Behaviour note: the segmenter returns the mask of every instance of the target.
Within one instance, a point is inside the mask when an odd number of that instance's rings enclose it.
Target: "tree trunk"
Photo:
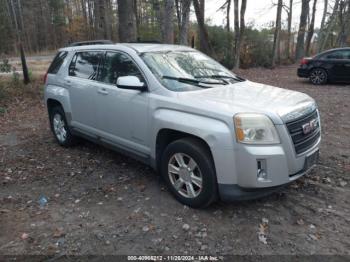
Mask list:
[[[320,29],[323,30],[324,28],[326,18],[327,14],[328,6],[328,0],[324,0],[324,7],[323,14],[321,22],[321,26]]]
[[[91,0],[87,0],[88,6],[89,22],[90,39],[91,39],[95,38],[95,34],[93,26],[93,12],[92,14],[93,8]]]
[[[277,10],[276,21],[274,36],[273,48],[272,53],[272,57],[271,66],[273,69],[276,65],[276,59],[278,55],[278,47],[280,44],[280,40],[281,22],[281,16],[283,4],[283,2],[282,0],[278,0]]]
[[[138,37],[140,33],[139,31],[141,29],[139,28],[140,24],[140,22],[138,14],[138,2],[137,0],[133,0],[133,7],[134,7],[133,9],[135,17],[136,23],[136,30]],[[111,0],[106,0],[109,1]]]
[[[315,18],[316,10],[317,0],[314,0],[312,12],[312,16],[311,19],[307,36],[306,43],[306,47],[305,52],[308,57],[310,54],[311,42],[314,34],[314,30]]]
[[[289,3],[288,21],[288,26],[287,32],[288,30],[287,43],[286,49],[287,53],[287,57],[290,61],[291,59],[291,33],[292,21],[292,17],[293,11],[292,13],[293,7],[293,0],[290,0]]]
[[[226,29],[229,34],[230,31],[230,18],[231,4],[231,0],[227,0],[226,15]]]
[[[111,24],[112,26],[111,19],[111,4],[110,0],[104,0],[103,5],[103,9],[104,20],[103,18],[104,24],[104,38],[110,40],[112,37],[112,31]]]
[[[350,0],[348,0],[348,2],[347,3],[343,1],[340,4],[339,20],[340,24],[340,30],[337,41],[337,46],[340,47],[345,47],[349,29],[348,30],[350,22]]]
[[[195,11],[199,29],[199,40],[200,50],[210,56],[214,55],[213,50],[211,46],[209,41],[209,37],[207,29],[205,25],[203,8],[204,4],[204,1],[200,6],[199,0],[193,0],[193,3]]]
[[[80,4],[81,4],[83,18],[84,18],[85,34],[85,38],[88,39],[89,39],[89,27],[88,25],[89,23],[87,15],[86,4],[85,0],[81,0]]]
[[[135,42],[137,38],[136,29],[136,21],[135,14],[133,10],[133,1],[118,0],[118,4],[119,30],[119,38],[120,42]]]
[[[350,26],[346,26],[345,30],[344,41],[344,46],[346,46],[347,42],[346,44],[346,40],[348,40],[350,36]],[[349,25],[350,23],[350,0],[348,0],[347,15],[347,19],[345,23],[345,25]]]
[[[181,31],[181,27],[182,15],[182,9],[183,1],[179,0],[175,0],[175,6],[177,21],[177,25],[179,32]]]
[[[180,38],[180,44],[183,45],[188,45],[188,31],[189,25],[190,11],[191,1],[187,0],[182,0],[181,2],[182,6],[181,13],[181,19],[180,34],[179,32]]]
[[[305,34],[307,22],[307,19],[309,11],[309,1],[311,0],[302,0],[302,7],[300,18],[299,29],[297,39],[296,50],[295,59],[297,60],[301,58],[305,55],[305,45],[304,47],[305,39]]]
[[[24,84],[28,84],[30,81],[28,69],[26,61],[26,59],[22,43],[22,39],[21,32],[19,31],[17,15],[15,11],[13,0],[10,1],[12,2],[10,2],[12,10],[15,27],[16,28],[17,42],[19,45],[21,62],[22,66],[23,76],[24,80]]]
[[[240,56],[242,44],[244,40],[245,24],[245,13],[247,4],[247,0],[242,0],[241,4],[240,17],[240,29],[238,47],[238,52],[236,58],[236,64],[235,62],[236,68],[238,68],[240,67]]]
[[[94,0],[94,12],[95,28],[95,32],[96,38],[100,39],[109,38],[108,22],[107,19],[108,14],[106,8],[106,1],[104,0]]]
[[[174,9],[174,0],[165,0],[164,3],[164,18],[163,22],[164,27],[163,34],[163,42],[169,44],[173,44],[174,42],[174,25],[173,21]]]
[[[234,32],[235,36],[234,45],[234,68],[238,68],[239,66],[240,55],[239,53],[240,37],[239,18],[239,0],[234,0]]]
[[[26,59],[23,47],[21,41],[20,43],[20,54],[22,66],[23,76],[23,80],[24,84],[26,84],[30,83],[30,80],[29,73],[26,61]]]
[[[337,21],[337,17],[339,10],[339,0],[335,0],[334,7],[332,13],[332,14],[329,19],[328,25],[321,43],[320,42],[320,46],[319,50],[321,51],[324,50],[329,38],[329,37],[333,31],[335,26],[336,26]],[[330,45],[333,46],[333,43]]]

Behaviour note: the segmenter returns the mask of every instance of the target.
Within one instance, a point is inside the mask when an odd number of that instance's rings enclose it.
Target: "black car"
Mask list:
[[[324,84],[329,81],[336,82],[346,82],[350,81],[350,47],[342,48],[332,49],[321,53],[311,58],[303,58],[299,67],[297,73],[299,77],[309,78],[312,84],[319,85]]]

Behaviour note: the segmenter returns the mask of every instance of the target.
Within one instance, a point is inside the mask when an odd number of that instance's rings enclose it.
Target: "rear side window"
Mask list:
[[[58,52],[55,57],[48,70],[48,73],[51,74],[56,74],[59,70],[68,54],[69,53],[65,51],[63,52]]]
[[[90,51],[86,52],[79,52],[75,54],[69,66],[69,75],[72,76],[81,78],[86,79],[95,80],[97,77],[98,69],[102,56],[103,52],[93,51]]]

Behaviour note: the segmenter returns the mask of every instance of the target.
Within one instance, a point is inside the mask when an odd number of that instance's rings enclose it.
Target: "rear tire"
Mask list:
[[[328,75],[326,71],[327,70],[325,70],[321,68],[316,68],[311,70],[309,78],[310,82],[315,85],[322,85],[327,83],[328,79]]]
[[[73,146],[76,142],[76,137],[72,135],[72,134],[67,123],[64,111],[62,107],[60,106],[56,106],[50,110],[50,115],[49,113],[51,129],[57,141],[61,146],[68,147]]]
[[[194,138],[185,138],[173,142],[167,146],[161,158],[161,173],[169,189],[178,201],[188,206],[195,208],[205,207],[216,201],[218,195],[216,174],[211,154],[205,145],[200,141]]]

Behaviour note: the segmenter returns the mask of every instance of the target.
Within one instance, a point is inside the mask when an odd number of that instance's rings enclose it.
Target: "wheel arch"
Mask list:
[[[191,138],[196,140],[202,144],[205,148],[209,154],[213,162],[214,169],[215,169],[215,165],[214,160],[209,144],[202,138],[198,136],[185,132],[173,129],[165,128],[159,130],[156,137],[155,156],[155,161],[154,165],[157,171],[161,170],[160,169],[161,157],[166,147],[171,143],[177,140],[185,138]]]
[[[62,103],[57,100],[52,98],[48,98],[46,102],[47,108],[49,115],[51,115],[51,112],[54,107],[59,106],[63,108]]]
[[[50,117],[50,110],[55,106],[61,106],[63,110],[65,113],[66,119],[69,125],[70,125],[71,119],[72,119],[71,114],[71,109],[70,98],[68,90],[62,87],[52,85],[48,85],[45,89],[45,100],[49,115]]]

